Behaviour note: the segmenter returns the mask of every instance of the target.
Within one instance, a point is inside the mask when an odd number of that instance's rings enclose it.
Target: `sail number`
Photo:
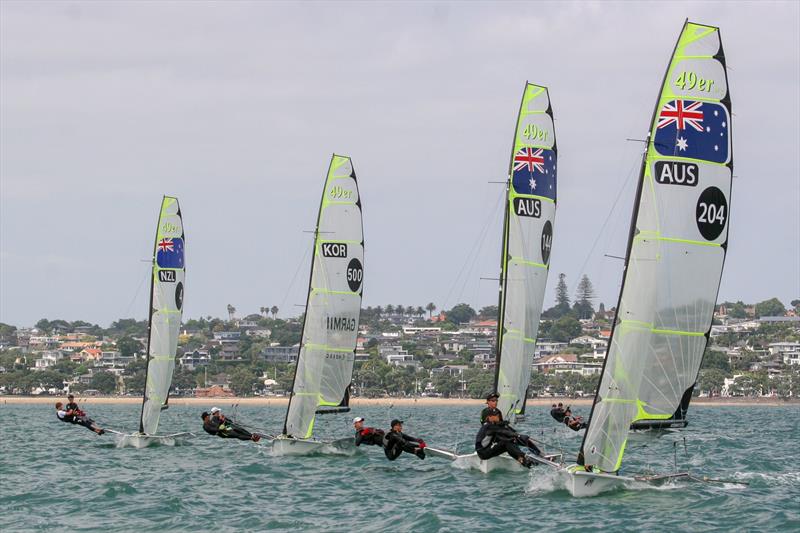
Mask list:
[[[361,286],[363,278],[363,266],[357,258],[353,258],[348,264],[346,272],[346,278],[348,285],[353,292],[357,292]]]
[[[713,240],[719,237],[724,229],[726,224],[728,207],[724,193],[718,187],[709,187],[702,192],[698,200],[696,208],[696,220],[698,229],[704,238],[708,240]]]
[[[534,124],[527,124],[523,131],[523,136],[529,140],[547,140],[549,132],[541,128]]]
[[[542,261],[545,265],[549,264],[549,261],[552,244],[552,226],[551,222],[547,219],[543,227],[541,238],[541,247]]]
[[[679,73],[678,77],[675,80],[674,85],[682,90],[694,90],[695,88],[701,91],[710,92],[714,83],[714,79],[706,79],[699,76],[694,72],[690,71],[684,71]]]

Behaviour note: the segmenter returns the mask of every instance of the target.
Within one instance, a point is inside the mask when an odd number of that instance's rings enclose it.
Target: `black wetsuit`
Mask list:
[[[570,418],[565,416],[564,421],[565,425],[569,428],[576,432],[587,427],[587,423],[581,421],[574,417]]]
[[[77,413],[79,410],[78,404],[75,402],[70,402],[66,404],[65,409],[66,412],[72,411]],[[74,421],[75,415],[67,415],[70,421]]]
[[[222,438],[235,438],[241,440],[253,440],[253,434],[236,424],[230,421],[221,419],[217,417],[212,417],[212,428],[214,423],[218,429],[216,435]]]
[[[383,443],[385,454],[390,461],[397,459],[404,451],[408,453],[414,454],[421,459],[425,459],[424,449],[419,446],[425,441],[400,432],[390,431],[384,436]]]
[[[97,427],[94,421],[84,414],[83,415],[75,414],[69,414],[70,412],[75,413],[77,411],[65,410],[63,418],[59,416],[57,410],[57,417],[60,421],[75,424],[80,425],[94,431],[101,428]],[[104,431],[100,430],[101,434]]]
[[[562,408],[557,407],[552,409],[551,409],[550,413],[551,415],[557,422],[561,423],[563,422],[566,415],[565,410]]]
[[[524,458],[525,454],[518,446],[523,446],[529,448],[534,454],[541,455],[541,452],[529,436],[517,433],[512,427],[505,423],[494,424],[488,422],[484,423],[476,436],[475,447],[477,453],[480,458],[485,460],[502,454],[507,453],[514,459]]]
[[[485,423],[490,409],[488,406],[481,411],[480,418],[480,420],[481,424]],[[503,419],[503,418],[502,414],[500,414],[500,420],[502,423]]]
[[[383,440],[385,435],[384,431],[376,428],[367,427],[355,432],[355,446],[359,446],[362,444],[368,445],[383,446]]]
[[[219,430],[219,423],[209,416],[204,420],[203,424],[203,428],[205,432],[211,435],[217,435]]]

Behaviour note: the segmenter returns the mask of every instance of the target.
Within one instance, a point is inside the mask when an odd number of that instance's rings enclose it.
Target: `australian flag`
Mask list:
[[[158,267],[175,269],[184,268],[184,244],[182,238],[161,238],[157,244],[157,251],[156,260]]]
[[[721,163],[725,163],[728,159],[729,132],[730,128],[729,117],[726,109],[723,105],[715,103],[685,100],[673,100],[664,104],[659,112],[655,134],[654,145],[658,153],[665,156],[684,157]]]
[[[523,147],[514,154],[512,166],[512,183],[516,194],[523,194],[541,196],[556,200],[556,155],[554,151],[542,148]]]

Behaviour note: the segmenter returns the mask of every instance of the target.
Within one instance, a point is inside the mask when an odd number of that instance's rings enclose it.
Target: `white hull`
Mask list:
[[[627,483],[635,480],[632,478],[604,473],[587,472],[577,465],[573,465],[564,470],[566,478],[566,489],[575,497],[588,497],[595,496],[603,492],[621,488]]]
[[[351,455],[355,453],[356,449],[352,438],[345,438],[332,441],[323,441],[311,439],[297,439],[289,437],[280,436],[272,440],[272,454],[278,456],[299,456],[322,453],[325,454]]]
[[[116,444],[118,448],[130,447],[137,448],[144,448],[152,445],[173,446],[177,445],[187,439],[196,436],[192,433],[188,432],[165,435],[150,435],[138,433],[126,434],[114,431],[108,431],[118,436]]]
[[[493,471],[523,472],[529,470],[511,457],[505,454],[486,460],[480,459],[476,453],[464,455],[459,455],[455,457],[456,466],[469,469],[475,469],[487,474]]]

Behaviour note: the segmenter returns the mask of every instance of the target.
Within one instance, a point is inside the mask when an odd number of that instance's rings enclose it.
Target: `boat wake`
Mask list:
[[[182,433],[162,436],[154,435],[130,434],[115,433],[116,439],[116,448],[140,448],[164,446],[179,446],[188,445],[188,440],[195,435],[191,433]]]

